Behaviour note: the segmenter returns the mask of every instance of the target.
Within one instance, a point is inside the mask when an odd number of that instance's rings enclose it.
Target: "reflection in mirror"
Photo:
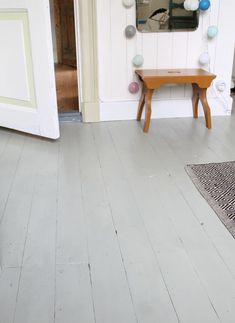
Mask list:
[[[157,32],[178,31],[193,30],[197,29],[199,20],[199,11],[188,11],[184,9],[184,0],[136,0],[136,23],[138,31],[143,32]]]

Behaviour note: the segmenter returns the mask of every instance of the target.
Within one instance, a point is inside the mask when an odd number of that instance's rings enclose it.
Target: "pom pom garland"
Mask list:
[[[138,93],[139,89],[139,84],[137,82],[133,82],[129,84],[128,88],[129,92],[133,94]]]

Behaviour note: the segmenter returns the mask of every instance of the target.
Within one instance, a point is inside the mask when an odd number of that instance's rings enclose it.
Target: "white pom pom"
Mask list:
[[[130,8],[131,7],[134,5],[134,0],[123,0],[123,2],[122,0],[123,4],[126,8]]]
[[[199,60],[200,64],[203,65],[207,65],[210,61],[210,57],[208,53],[209,52],[204,52],[200,55]]]
[[[216,89],[220,92],[224,92],[226,88],[226,82],[222,80],[218,80],[216,83]]]
[[[199,1],[197,0],[185,0],[184,5],[185,10],[190,11],[194,11],[198,10],[199,6]]]

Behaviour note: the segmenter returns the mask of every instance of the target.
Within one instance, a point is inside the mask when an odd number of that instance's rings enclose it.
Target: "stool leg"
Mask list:
[[[199,95],[199,89],[198,85],[193,83],[192,85],[193,91],[192,101],[193,111],[193,116],[194,118],[198,118],[198,111]]]
[[[146,93],[146,97],[145,114],[145,120],[144,127],[143,131],[146,133],[148,132],[150,124],[151,116],[151,111],[152,113],[151,107],[151,103],[153,92],[153,90],[148,89]]]
[[[205,118],[206,123],[206,127],[209,129],[211,129],[211,113],[209,105],[207,99],[207,90],[205,87],[204,89],[200,89],[199,96],[203,107]]]
[[[143,85],[141,98],[140,99],[138,108],[137,117],[137,121],[140,121],[141,119],[142,114],[144,105],[145,105],[145,86]]]

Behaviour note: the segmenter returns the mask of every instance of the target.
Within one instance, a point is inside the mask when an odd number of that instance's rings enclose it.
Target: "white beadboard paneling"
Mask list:
[[[155,33],[156,34],[148,33],[144,33],[146,34],[142,34],[143,40],[143,56],[145,60],[144,68],[149,69],[158,67],[158,48],[159,34]],[[153,98],[154,99],[156,95],[156,93],[154,93]]]
[[[232,75],[232,71],[234,50],[235,37],[233,32],[235,28],[234,10],[233,5],[234,7],[235,3],[228,0],[224,0],[221,4],[219,12],[218,27],[219,30],[217,44],[215,59],[215,71],[218,76],[218,79],[222,79],[227,83],[227,87],[226,91],[223,95],[229,97],[230,91],[230,84]]]
[[[144,64],[144,68],[149,69],[153,68],[157,68],[158,60],[158,34],[154,34],[154,36],[150,33],[145,33],[147,34],[142,34],[143,42],[143,56],[145,61]]]
[[[173,32],[172,47],[172,65],[171,67],[176,69],[179,68],[185,68],[185,63],[187,59],[188,38],[188,33],[182,32],[175,32],[174,34]],[[171,87],[171,92],[170,94],[171,98],[183,98],[185,93],[185,85],[183,84],[178,84],[177,86]]]
[[[200,55],[203,51],[203,40],[202,42],[203,33],[202,24],[203,18],[201,14],[199,20],[199,25],[196,31],[190,32],[188,32],[188,42],[187,55],[186,68],[201,68],[200,64],[199,63],[199,57]],[[190,85],[187,85],[186,88],[185,93],[185,97],[189,99],[192,95],[192,89]]]
[[[209,71],[213,73],[216,73],[215,69],[215,65],[216,53],[218,41],[218,37],[211,39],[207,37],[207,32],[208,26],[214,25],[217,25],[218,21],[218,18],[220,10],[220,3],[217,1],[213,1],[211,4],[209,17],[208,24],[205,31],[207,40],[208,54],[209,52],[210,58]],[[208,89],[208,96],[212,97],[216,97],[217,93],[215,91],[213,86]]]
[[[191,99],[182,98],[184,99],[168,99],[154,100],[152,104],[152,119],[165,118],[190,117],[192,117],[192,106]],[[100,104],[100,121],[119,120],[131,120],[136,119],[137,108],[138,106],[138,101],[123,101],[119,102],[106,102]],[[231,111],[228,110],[224,105],[224,101],[220,98],[209,98],[208,101],[211,107],[212,116],[221,115],[230,115]],[[203,111],[200,103],[199,106],[199,116],[203,116]],[[232,98],[230,98],[227,103],[228,105],[232,105]],[[144,112],[143,115],[144,118]],[[197,122],[197,120],[194,121]]]
[[[158,36],[158,40],[157,55],[158,59],[157,62],[158,68],[172,68],[172,59],[173,55],[172,51],[173,47],[173,35],[174,34],[166,32],[168,33],[159,33]],[[167,86],[163,86],[158,90],[157,97],[158,99],[170,98],[170,95],[171,91],[170,86],[166,85]],[[155,94],[154,98],[155,96],[156,98],[156,92]]]
[[[98,46],[99,76],[99,95],[101,100],[112,100],[111,91],[111,72],[110,74],[112,64],[111,45],[111,9],[110,11],[111,1],[109,0],[103,0],[101,1],[97,1],[97,19],[99,23],[97,25],[98,39],[98,43],[102,46]]]
[[[172,68],[172,62],[173,52],[172,54],[173,46],[173,33],[167,33],[159,33],[158,38],[158,44],[157,53],[158,61],[157,61],[159,69],[160,68]]]
[[[121,106],[121,111],[118,115],[126,119],[130,118],[130,115],[134,116],[131,110],[141,93],[133,95],[128,92],[128,86],[131,81],[136,80],[131,60],[137,54],[143,55],[144,61],[142,68],[150,69],[155,68],[200,68],[199,57],[201,53],[208,50],[211,60],[209,65],[202,67],[218,75],[218,79],[223,79],[228,84],[230,84],[233,57],[234,39],[231,35],[235,21],[232,16],[235,9],[235,3],[228,0],[224,0],[223,4],[218,0],[211,1],[211,8],[205,12],[200,12],[200,17],[199,26],[196,31],[183,32],[143,33],[137,32],[136,36],[132,39],[126,39],[124,33],[125,25],[135,24],[135,5],[127,9],[122,4],[122,0],[98,0],[97,5],[99,48],[99,67],[100,73],[99,78],[101,106],[101,114],[106,121],[108,116],[112,120],[117,118],[117,113],[114,107]],[[175,86],[164,86],[154,93],[153,100],[164,100],[169,103],[169,99],[184,99],[188,101],[192,94],[192,90],[190,85],[179,85]],[[224,111],[231,107],[231,101],[229,97],[229,86],[222,99],[217,92],[211,87],[208,92],[208,97],[218,99],[215,110],[217,114],[228,114]],[[217,37],[211,40],[207,38],[207,29],[209,25],[218,25],[219,29],[219,33]],[[184,116],[188,115],[180,106],[178,109],[178,115],[173,112],[171,116]],[[223,58],[226,51],[226,59]],[[175,106],[179,106],[176,100]],[[167,110],[165,116],[169,116]],[[156,104],[162,105],[161,101]],[[123,115],[123,110],[127,111]]]
[[[127,57],[126,53],[127,47],[127,40],[125,36],[125,28],[127,24],[126,17],[126,11],[123,6],[121,1],[110,1],[111,7],[111,58],[112,60],[111,71],[108,72],[111,73],[111,90],[112,96],[115,100],[119,100],[123,97],[127,97],[127,87],[128,83],[126,71],[127,63]],[[122,82],[118,82],[118,80],[123,80]]]

